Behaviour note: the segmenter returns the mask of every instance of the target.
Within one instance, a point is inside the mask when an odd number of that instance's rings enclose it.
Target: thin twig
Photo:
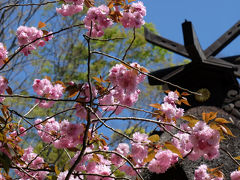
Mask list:
[[[182,129],[170,123],[158,121],[150,119],[145,118],[131,117],[109,117],[105,118],[101,118],[101,120],[107,121],[112,120],[133,120],[142,121],[158,124],[160,125],[171,126],[180,131],[184,133],[190,134],[188,133],[190,132],[185,131]],[[93,119],[92,121],[93,123],[98,121],[98,119]]]
[[[5,6],[4,5],[1,9],[0,7],[0,11],[5,8],[15,7],[22,6],[36,6],[34,5],[40,6],[53,3],[60,2],[58,1],[48,1],[50,2],[41,3],[37,3],[23,4],[12,4]]]
[[[9,95],[4,94],[0,94],[0,97],[11,98],[20,98],[31,99],[35,99],[48,101],[52,101],[59,102],[57,101],[61,102],[59,101],[68,102],[79,102],[81,103],[79,100],[69,99],[51,99],[42,97],[32,96],[27,96],[15,94]],[[82,101],[82,103],[86,103],[85,101]]]
[[[222,148],[219,149],[221,150],[227,154],[234,162],[235,163],[238,165],[239,168],[240,164],[235,158],[234,160],[234,157],[230,154],[231,153],[226,150]]]
[[[110,41],[119,40],[126,39],[124,37],[120,37],[105,39],[101,39],[95,38],[85,35],[86,36],[90,39],[96,41]]]
[[[139,111],[147,113],[154,115],[157,115],[157,113],[156,113],[142,109],[131,107],[126,105],[118,104],[100,104],[97,106],[118,106],[127,108],[131,110]]]
[[[122,61],[125,61],[125,59],[127,55],[127,54],[134,42],[136,37],[135,28],[134,26],[133,31],[133,38],[130,44],[126,50],[124,56],[122,57]]]
[[[94,112],[93,109],[87,106],[87,107],[97,118],[104,126],[116,133],[132,141],[133,141],[133,139],[124,134],[119,132],[113,128],[109,126],[104,122],[103,122],[99,116],[98,117],[97,113]]]
[[[171,135],[169,136],[171,136],[179,140],[180,140],[180,138],[175,136],[175,135],[168,130],[166,128],[164,125],[160,124],[159,126],[166,132],[169,134]]]

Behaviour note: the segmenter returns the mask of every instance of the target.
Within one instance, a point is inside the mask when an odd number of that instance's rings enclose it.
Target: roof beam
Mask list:
[[[189,55],[184,46],[180,44],[167,39],[155,34],[151,32],[145,27],[144,26],[145,39],[149,42],[155,45],[160,46],[160,47],[176,53],[183,56],[187,58],[190,58]]]
[[[239,21],[234,25],[219,38],[204,51],[205,56],[208,58],[210,56],[214,56],[216,55],[223,49],[232,41],[240,34],[240,21]]]

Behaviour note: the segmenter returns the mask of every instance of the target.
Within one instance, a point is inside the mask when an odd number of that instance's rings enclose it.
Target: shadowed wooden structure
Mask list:
[[[218,116],[233,120],[233,124],[229,124],[230,128],[235,135],[239,137],[240,121],[240,91],[237,77],[240,77],[240,55],[220,58],[214,57],[240,34],[240,20],[205,50],[202,49],[192,24],[190,21],[186,21],[182,24],[182,28],[184,40],[184,45],[174,42],[151,32],[145,28],[145,39],[152,44],[156,45],[185,57],[191,60],[191,62],[187,64],[158,70],[151,72],[151,75],[184,88],[203,94],[203,96],[188,96],[188,100],[191,106],[183,107],[187,110],[186,114],[192,114],[201,119],[201,112],[218,112]],[[145,173],[147,180],[161,179],[176,180],[184,180],[193,179],[194,169],[205,161],[201,159],[195,162],[187,160],[170,168],[165,174]],[[235,170],[234,164],[225,154],[221,154],[220,158],[210,162],[204,162],[215,167],[227,164],[222,170],[226,174]],[[240,149],[240,141],[237,139],[231,138],[226,141],[221,142],[221,146],[229,151],[232,155],[239,156],[235,153]],[[149,77],[149,85],[163,85],[163,83],[153,78]],[[168,89],[172,90],[176,90],[176,87],[168,85]],[[164,139],[164,134],[160,136]],[[229,179],[228,175],[225,179]],[[181,92],[178,88],[177,90]]]
[[[198,91],[202,93],[201,90],[206,93],[208,97],[198,100],[198,98],[190,97],[189,101],[192,107],[202,105],[222,107],[226,98],[227,94],[230,90],[239,90],[239,86],[236,78],[240,76],[240,67],[239,56],[226,57],[222,58],[216,58],[215,56],[240,34],[240,21],[238,22],[205,50],[202,50],[192,24],[190,21],[186,21],[182,24],[182,28],[184,40],[184,45],[172,41],[158,35],[154,34],[145,28],[145,39],[152,44],[156,45],[185,57],[192,61],[188,64],[171,67],[151,72],[151,74],[159,78],[188,89],[192,91]],[[162,85],[162,83],[152,78],[149,78],[150,85]],[[169,89],[175,90],[177,88],[169,86]]]

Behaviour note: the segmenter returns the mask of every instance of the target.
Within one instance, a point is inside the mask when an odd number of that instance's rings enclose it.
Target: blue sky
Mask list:
[[[164,37],[179,43],[183,44],[183,37],[182,32],[181,25],[185,20],[192,21],[200,42],[203,49],[205,49],[240,19],[240,0],[174,0],[142,0],[147,9],[147,15],[144,21],[154,23],[160,35]],[[240,36],[228,47],[222,51],[219,55],[220,57],[225,56],[240,54]],[[181,57],[174,56],[178,59]]]

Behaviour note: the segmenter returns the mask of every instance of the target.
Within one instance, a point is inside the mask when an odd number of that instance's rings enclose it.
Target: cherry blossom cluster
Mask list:
[[[105,29],[113,25],[113,21],[110,16],[110,8],[105,5],[101,5],[98,7],[90,7],[83,21],[84,21],[85,27],[88,31],[87,34],[92,36],[93,37],[101,37],[104,33],[104,29]],[[120,23],[126,28],[138,28],[142,26],[145,22],[143,19],[144,16],[146,16],[146,9],[142,2],[137,2],[130,5],[129,4],[129,8],[124,9],[123,13],[119,11],[119,7],[115,5],[114,9],[118,12],[119,16]],[[63,3],[61,8],[56,8],[56,11],[60,14],[64,16],[71,16],[83,10],[83,5],[84,1],[82,0],[64,0],[64,5]]]
[[[26,149],[24,149],[24,153],[21,159],[24,163],[24,165],[20,164],[18,164],[19,167],[24,168],[30,163],[29,167],[32,169],[37,169],[37,171],[32,171],[26,170],[28,172],[26,173],[19,170],[15,170],[15,173],[24,180],[30,179],[32,178],[28,176],[30,175],[39,180],[44,180],[48,173],[47,171],[40,171],[40,169],[44,169],[44,159],[40,157],[35,153],[34,154],[33,149],[31,146]],[[28,173],[29,175],[26,174]]]
[[[161,111],[163,112],[166,119],[171,122],[173,123],[176,121],[172,121],[170,120],[178,119],[183,116],[184,110],[185,109],[179,108],[176,106],[176,103],[178,99],[179,98],[177,93],[172,91],[170,92],[169,92],[167,96],[164,97],[164,101],[162,105],[161,103]],[[162,120],[164,119],[159,119]]]
[[[132,148],[132,152],[133,158],[136,163],[140,165],[144,164],[144,162],[143,160],[147,157],[148,153],[148,145],[150,142],[150,140],[148,140],[148,135],[143,133],[141,133],[137,132],[133,134],[133,142],[131,142]]]
[[[87,33],[90,37],[90,35],[93,37],[101,37],[104,33],[104,29],[105,29],[113,24],[113,21],[109,18],[108,17],[109,13],[109,9],[107,6],[103,5],[102,5],[98,7],[93,7],[89,8],[89,9],[86,16],[83,21],[84,21],[85,27],[88,31]]]
[[[32,53],[31,52],[31,51],[36,49],[38,46],[42,46],[41,47],[45,45],[45,41],[51,40],[53,36],[51,35],[42,39],[36,40],[44,36],[44,34],[42,30],[38,30],[38,29],[34,27],[20,26],[19,28],[18,26],[17,33],[16,31],[18,41],[20,46],[26,45],[29,44],[28,46],[27,46],[20,51],[23,52],[25,56],[27,56]],[[30,42],[34,42],[32,41],[37,40],[34,43],[32,43]],[[51,32],[47,33],[50,34]]]
[[[126,68],[125,66],[121,64],[116,64],[110,71],[109,75],[109,79],[113,86],[112,90],[106,95],[103,97],[99,99],[99,103],[104,105],[109,104],[119,104],[129,106],[133,106],[133,105],[138,99],[139,93],[140,95],[140,91],[138,88],[138,84],[142,82],[145,78],[145,75],[139,73],[135,70]],[[112,106],[106,106],[101,108],[104,110],[109,111],[115,110],[115,114],[119,114],[124,108],[125,107],[118,107],[116,110],[116,107]],[[136,63],[130,63],[131,66],[136,68],[140,68],[140,65]]]
[[[198,159],[202,156],[207,159],[210,160],[217,158],[219,155],[219,149],[220,135],[218,131],[211,128],[204,122],[199,120],[193,128],[193,130],[190,137],[190,141],[192,142],[193,146],[193,150],[192,152],[190,157],[194,160],[194,159]]]
[[[89,36],[91,32],[91,36],[96,37],[101,37],[104,33],[104,29],[108,28],[109,27],[113,24],[113,20],[109,18],[110,8],[104,5],[102,5],[98,7],[90,7],[85,18],[84,19],[85,26],[88,30],[88,34]],[[121,14],[120,21],[125,28],[138,28],[142,26],[145,22],[143,19],[144,16],[146,16],[146,9],[142,2],[136,2],[138,3],[133,3],[128,9],[123,12],[119,12],[118,7],[115,7],[116,10],[118,10],[118,13]]]
[[[61,84],[57,84],[53,85],[48,79],[44,79],[40,80],[41,79],[35,79],[33,85],[33,90],[40,96],[45,97],[47,98],[56,100],[60,98],[63,94],[64,88]],[[55,101],[37,100],[35,101],[40,104],[38,105],[43,108],[48,108],[53,106],[54,102]]]
[[[152,172],[158,173],[162,173],[166,172],[168,168],[169,168],[178,161],[178,155],[169,150],[159,150],[155,156],[155,158],[151,161],[150,162],[148,166],[149,170]]]
[[[108,160],[107,157],[104,156],[100,154],[96,154],[90,153],[93,151],[94,147],[95,146],[89,146],[91,147],[87,147],[84,157],[82,159],[77,165],[75,169],[76,171],[80,172],[85,171],[86,173],[93,174],[97,174],[101,175],[110,176],[112,172],[111,169],[111,161]],[[103,177],[91,175],[93,176],[91,176],[89,175],[87,179],[92,180],[101,180],[102,178]],[[80,153],[80,151],[78,151],[75,155],[70,162],[72,166],[75,162]],[[109,180],[114,180],[111,178],[103,178]],[[96,158],[94,161],[94,157]],[[97,162],[96,160],[97,158]]]
[[[57,13],[61,14],[63,16],[71,16],[82,11],[83,9],[83,4],[84,0],[64,0],[65,3],[61,5],[63,6],[60,8],[56,8]]]
[[[195,180],[223,180],[223,178],[221,177],[215,177],[217,176],[212,177],[208,172],[208,168],[207,165],[204,164],[200,166],[195,170],[194,179]]]
[[[161,103],[161,109],[164,114],[165,114],[166,118],[170,120],[174,119],[178,119],[183,116],[184,113],[184,109],[180,108],[178,108],[177,109],[176,102],[179,98],[178,94],[176,92],[170,91],[172,92],[169,92],[167,96],[164,97],[164,101],[162,105]]]
[[[191,153],[187,157],[191,160],[196,160],[200,158],[202,156],[206,159],[211,160],[217,158],[219,155],[219,149],[220,135],[218,131],[211,128],[204,122],[200,121],[195,124],[195,125],[191,130],[189,126],[188,129],[191,134],[182,133],[178,133],[174,135],[180,139],[173,138],[173,143],[180,151],[183,155],[184,156],[190,152],[191,150]]]
[[[81,124],[73,124],[68,121],[69,120],[64,120],[60,123],[57,121],[55,121],[55,118],[49,118],[44,125],[41,124],[42,120],[41,119],[37,119],[34,124],[39,124],[35,127],[38,129],[38,134],[44,142],[48,143],[52,142],[55,147],[58,148],[71,148],[75,147],[80,144],[82,144],[83,134],[84,130],[84,126]]]
[[[6,48],[4,47],[3,43],[0,43],[0,65],[1,67],[4,63],[5,65],[5,62],[8,56],[8,52]]]
[[[94,154],[90,153],[94,150],[94,146],[90,146],[86,149],[84,157],[82,159],[75,169],[77,171],[81,172],[83,171],[90,174],[97,174],[104,175],[108,176],[112,174],[111,165],[114,165],[129,176],[136,176],[136,173],[131,166],[127,164],[125,159],[123,157],[131,156],[133,163],[137,167],[144,167],[148,166],[149,170],[153,172],[159,173],[163,173],[175,163],[178,161],[178,155],[169,150],[159,149],[155,156],[148,165],[144,160],[148,155],[148,148],[150,141],[147,134],[137,132],[133,134],[133,141],[131,141],[131,152],[129,145],[125,143],[120,143],[113,154],[109,157],[101,154]],[[80,152],[77,152],[71,161],[71,164],[74,164]],[[92,175],[94,176],[88,176],[88,179],[99,180],[101,179],[101,177]],[[108,147],[98,147],[103,150],[108,150]],[[110,176],[109,179],[113,179]]]
[[[0,76],[0,94],[4,94],[5,90],[8,88],[8,82],[6,78],[2,76]],[[6,98],[3,97],[0,97],[0,102],[4,102],[2,101]]]
[[[145,21],[143,19],[145,15],[146,17],[146,9],[142,2],[136,2],[138,3],[133,3],[128,10],[125,10],[122,14],[122,19],[121,17],[120,21],[125,28],[138,28],[145,24]]]

